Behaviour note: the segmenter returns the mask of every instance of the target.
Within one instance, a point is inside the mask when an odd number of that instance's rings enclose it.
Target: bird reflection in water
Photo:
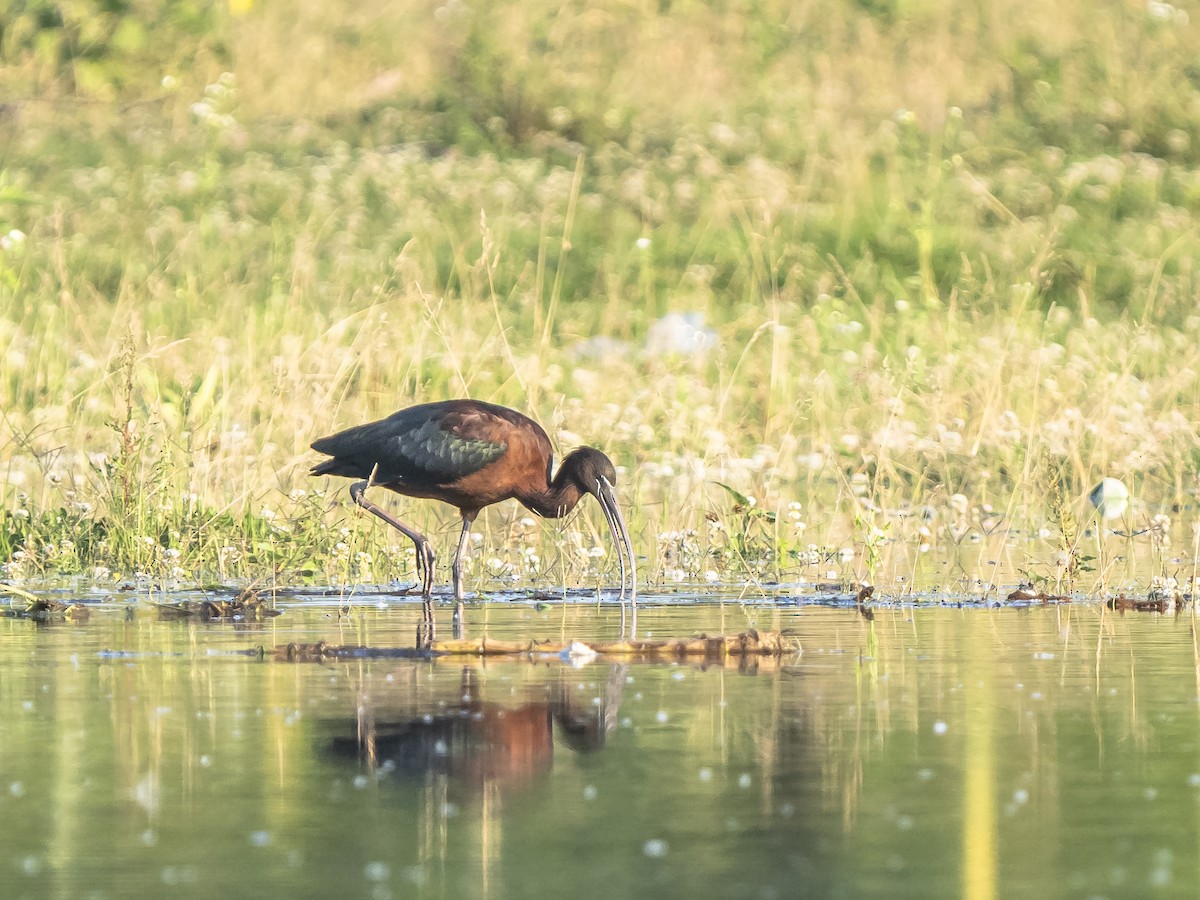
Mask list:
[[[549,697],[513,705],[480,699],[474,668],[466,667],[453,703],[438,707],[438,711],[393,722],[378,722],[367,712],[360,712],[353,736],[334,737],[331,749],[337,756],[354,756],[371,771],[389,771],[404,777],[444,776],[469,788],[483,788],[493,783],[526,784],[548,773],[552,767],[556,729],[560,740],[574,752],[589,753],[603,749],[616,723],[628,665],[613,664],[598,703],[590,692],[579,691],[566,670],[545,690]]]

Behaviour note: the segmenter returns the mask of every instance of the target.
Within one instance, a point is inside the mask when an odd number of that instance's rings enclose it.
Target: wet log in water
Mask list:
[[[783,632],[765,632],[751,630],[735,635],[700,635],[681,639],[573,642],[528,640],[504,641],[483,637],[466,640],[435,641],[429,648],[376,648],[356,646],[293,643],[267,651],[272,658],[296,661],[374,657],[501,656],[527,655],[584,658],[592,656],[663,659],[781,656],[800,652],[799,642]]]
[[[646,656],[676,658],[695,656],[715,657],[759,655],[781,655],[799,651],[799,643],[781,632],[763,632],[751,630],[740,634],[710,636],[703,634],[689,638],[654,640],[627,640],[603,642],[499,641],[485,637],[469,640],[436,641],[432,646],[432,651],[454,655],[496,655],[529,653],[576,656],[596,655],[629,657]]]
[[[1191,598],[1186,595],[1173,595],[1169,596],[1159,593],[1153,593],[1145,599],[1131,598],[1124,594],[1108,599],[1107,604],[1108,608],[1123,614],[1127,611],[1142,612],[1149,612],[1163,614],[1173,612],[1177,614],[1182,612],[1184,606]]]

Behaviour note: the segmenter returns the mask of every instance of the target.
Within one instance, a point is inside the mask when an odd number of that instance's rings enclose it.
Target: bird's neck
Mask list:
[[[518,495],[517,499],[524,505],[539,515],[546,518],[560,518],[570,513],[582,498],[583,493],[575,482],[564,477],[564,473],[560,470],[552,482],[543,490]]]

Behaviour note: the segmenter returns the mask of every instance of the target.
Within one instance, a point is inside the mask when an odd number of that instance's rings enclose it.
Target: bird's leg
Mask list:
[[[452,564],[452,575],[454,594],[456,603],[453,621],[455,639],[465,638],[464,590],[463,575],[463,558],[467,548],[471,526],[477,515],[477,511],[462,511],[463,526]]]
[[[422,619],[417,628],[417,647],[421,649],[429,649],[436,639],[436,624],[433,612],[432,598],[427,596],[422,601]]]
[[[636,639],[637,627],[637,604],[636,599],[632,599],[629,604],[630,613],[628,620],[628,630],[627,628],[626,601],[623,597],[619,599],[620,611],[620,630],[622,639],[627,639],[631,641]]]
[[[366,480],[351,485],[349,490],[352,498],[356,504],[375,515],[408,537],[413,542],[416,549],[418,570],[423,577],[422,588],[422,596],[428,598],[431,594],[434,572],[434,554],[431,544],[423,534],[408,526],[365,498],[365,492],[370,485]]]
[[[467,547],[471,525],[475,516],[464,514],[462,528],[452,564],[452,575],[455,600],[460,602],[464,599],[463,558]]]

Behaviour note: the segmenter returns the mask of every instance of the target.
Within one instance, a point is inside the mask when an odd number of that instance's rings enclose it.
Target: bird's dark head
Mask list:
[[[581,491],[600,497],[601,486],[606,480],[610,488],[615,487],[617,480],[616,469],[609,457],[599,450],[589,447],[581,447],[568,454],[564,459],[560,469],[564,477],[569,478]]]
[[[589,447],[581,447],[569,453],[563,461],[557,480],[570,481],[582,492],[591,494],[597,498],[612,532],[621,564],[622,585],[621,596],[625,596],[625,559],[628,558],[632,585],[630,597],[636,597],[637,572],[632,545],[628,530],[616,499],[615,488],[617,477],[615,466],[603,452]]]

